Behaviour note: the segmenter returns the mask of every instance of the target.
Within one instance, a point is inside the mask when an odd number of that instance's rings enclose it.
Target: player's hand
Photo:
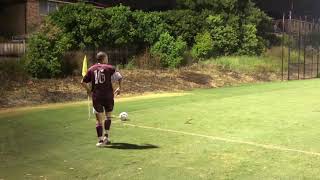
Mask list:
[[[121,92],[121,90],[122,89],[118,88],[114,91],[114,95],[117,96],[119,96]]]

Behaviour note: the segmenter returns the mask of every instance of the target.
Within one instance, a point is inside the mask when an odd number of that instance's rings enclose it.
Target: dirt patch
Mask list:
[[[122,91],[123,95],[142,94],[150,92],[176,92],[198,88],[212,88],[257,82],[278,80],[280,77],[273,73],[253,74],[250,75],[237,72],[226,71],[213,65],[194,65],[176,70],[144,70],[138,69],[121,71],[124,77]],[[30,105],[54,103],[60,102],[84,100],[86,99],[86,94],[80,85],[81,77],[77,76],[78,77],[70,77],[62,79],[33,79],[26,82],[11,82],[8,88],[1,89],[0,96],[0,108],[19,107]]]
[[[184,80],[185,81],[187,81],[202,85],[206,85],[211,83],[209,82],[211,82],[213,78],[211,76],[204,74],[193,72],[180,72],[178,77]]]

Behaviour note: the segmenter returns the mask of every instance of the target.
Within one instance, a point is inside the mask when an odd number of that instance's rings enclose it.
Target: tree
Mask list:
[[[141,43],[148,46],[152,45],[159,40],[160,35],[165,32],[168,31],[168,26],[161,17],[160,13],[154,12],[150,12],[136,11],[132,13],[135,21],[134,26],[137,32],[137,34],[135,42],[137,43]]]
[[[132,45],[134,41],[137,34],[137,32],[135,28],[134,27],[134,19],[133,14],[129,7],[124,6],[120,5],[115,7],[110,8],[106,8],[103,12],[104,15],[103,20],[105,21],[105,25],[100,31],[103,35],[104,39],[106,39],[107,43],[108,44],[114,47],[127,47],[128,45]]]
[[[40,78],[49,78],[61,76],[63,71],[62,63],[62,59],[65,52],[72,47],[73,42],[72,41],[72,35],[63,33],[60,28],[47,21],[41,28],[39,32],[33,35],[30,39],[28,45],[27,60],[27,69],[29,73],[35,77]]]
[[[173,11],[169,11],[161,13],[163,19],[168,26],[168,31],[176,38],[180,35],[188,44],[191,47],[194,42],[194,37],[202,30],[204,23],[203,18],[202,20],[200,14],[195,11],[187,10],[171,10]]]
[[[91,48],[100,46],[104,38],[102,34],[101,35],[101,30],[106,28],[105,26],[105,22],[103,19],[103,15],[101,11],[90,5],[83,4],[82,2],[77,4],[67,5],[62,7],[60,10],[50,14],[49,18],[51,22],[59,27],[62,31],[71,35],[74,41],[73,48],[76,49],[81,48],[79,49],[84,49],[88,47],[92,47]]]

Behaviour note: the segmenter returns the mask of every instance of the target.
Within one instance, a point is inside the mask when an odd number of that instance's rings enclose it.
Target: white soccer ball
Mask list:
[[[128,113],[124,112],[120,113],[119,117],[121,121],[125,121],[128,120]]]

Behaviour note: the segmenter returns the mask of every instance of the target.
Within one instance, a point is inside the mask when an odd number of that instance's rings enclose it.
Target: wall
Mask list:
[[[40,15],[40,9],[39,0],[27,0],[26,5],[26,24],[27,32],[28,34],[34,31],[38,28],[40,23],[41,23],[43,17],[41,16]]]

